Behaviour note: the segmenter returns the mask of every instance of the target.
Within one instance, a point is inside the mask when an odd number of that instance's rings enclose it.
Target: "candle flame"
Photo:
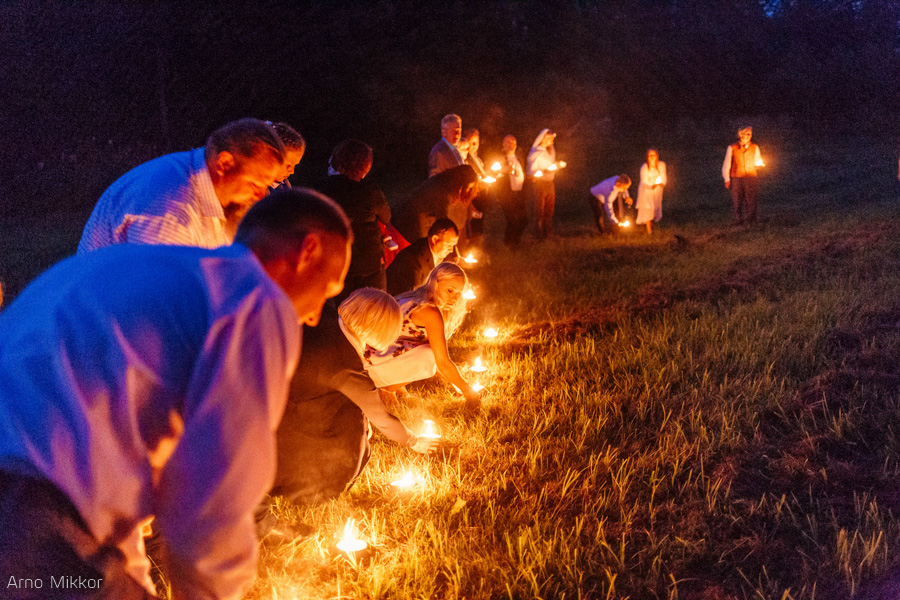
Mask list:
[[[554,164],[552,164],[546,169],[549,171],[554,171],[558,169],[558,166],[555,162]]]
[[[485,388],[484,387],[483,385],[476,381],[472,386],[473,391],[480,391]]]
[[[469,264],[473,264],[478,262],[478,260],[474,257],[472,253],[470,252],[464,259],[465,262]]]
[[[500,171],[502,167],[501,166],[500,162],[496,162],[492,164],[491,169],[491,170],[496,171]]]
[[[755,161],[755,166],[760,167],[766,166],[761,158]]]
[[[485,176],[482,180],[484,183],[489,184],[496,182],[495,178],[491,176]]]
[[[477,297],[476,296],[473,290],[469,288],[467,288],[463,293],[462,297],[467,300],[473,300]]]
[[[432,439],[437,439],[441,437],[434,429],[434,422],[431,420],[424,420],[425,430],[420,436]]]
[[[476,372],[483,372],[487,370],[487,367],[483,365],[480,357],[477,357],[474,362],[474,363],[470,368],[471,371]]]
[[[623,224],[624,227],[629,227],[631,224],[630,220],[625,220]]]
[[[535,172],[534,175],[535,178],[539,178],[543,177],[543,172],[539,170]]]
[[[391,485],[400,488],[406,488],[413,487],[416,482],[412,472],[410,471],[406,471],[403,476],[399,479],[391,483]]]
[[[658,176],[655,181],[655,184],[658,185],[663,183],[661,176]]]
[[[338,542],[337,547],[344,552],[351,553],[361,551],[367,547],[367,543],[361,539],[357,539],[354,527],[354,519],[350,518],[347,522],[344,529],[344,536],[342,540]]]
[[[568,164],[564,161],[560,161],[557,163],[560,169],[565,168],[567,165]]]
[[[499,332],[494,328],[489,328],[485,330],[484,329],[483,336],[489,338],[496,338],[499,334]]]

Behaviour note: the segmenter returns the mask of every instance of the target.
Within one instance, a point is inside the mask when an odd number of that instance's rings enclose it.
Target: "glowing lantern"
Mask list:
[[[502,168],[500,163],[498,162],[492,163],[491,170],[496,171],[500,171],[501,169]]]
[[[344,529],[344,538],[338,542],[337,547],[340,550],[348,553],[349,554],[363,550],[367,547],[367,543],[361,539],[357,539],[354,528],[354,519],[350,518],[347,522]]]
[[[431,420],[424,420],[425,430],[420,436],[421,437],[432,439],[438,439],[442,436],[436,432],[434,428],[434,422]]]
[[[473,372],[483,372],[487,370],[487,367],[483,365],[480,357],[476,357],[474,364],[469,368]]]
[[[495,328],[489,328],[485,330],[484,329],[483,335],[484,337],[489,338],[494,338],[498,337],[499,333]]]
[[[403,476],[399,479],[395,481],[391,482],[391,485],[398,489],[407,489],[414,486],[416,483],[415,479],[411,471],[406,471]]]

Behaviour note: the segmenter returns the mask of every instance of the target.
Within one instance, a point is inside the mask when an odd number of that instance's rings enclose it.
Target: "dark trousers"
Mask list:
[[[504,189],[498,191],[498,199],[505,217],[506,224],[504,236],[504,244],[509,247],[517,247],[521,242],[522,235],[527,225],[528,218],[527,211],[526,198],[524,190],[512,191],[507,184]]]
[[[738,224],[745,222],[752,223],[756,222],[757,218],[758,177],[736,177],[731,179],[730,188],[734,218],[734,222]]]
[[[544,181],[540,179],[534,179],[533,184],[535,203],[535,213],[538,238],[544,239],[553,234],[553,217],[555,206],[555,186],[553,181]]]
[[[125,572],[126,559],[117,547],[102,544],[95,539],[78,512],[66,496],[50,482],[0,471],[0,574],[4,576],[2,597],[17,600],[59,599],[72,600],[146,600],[153,597]],[[16,580],[16,586],[12,586],[10,577]]]

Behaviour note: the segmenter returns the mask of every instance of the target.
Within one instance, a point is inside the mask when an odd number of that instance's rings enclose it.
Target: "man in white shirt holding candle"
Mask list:
[[[745,223],[755,223],[757,218],[758,178],[757,168],[764,166],[758,145],[751,142],[752,132],[752,127],[746,126],[738,129],[739,141],[730,145],[727,149],[722,171],[725,187],[730,190],[734,215],[733,224],[738,225]]]

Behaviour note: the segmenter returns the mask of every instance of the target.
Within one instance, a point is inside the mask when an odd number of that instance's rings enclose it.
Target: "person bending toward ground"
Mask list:
[[[478,178],[471,166],[463,165],[449,169],[432,177],[415,189],[408,200],[395,211],[393,224],[406,240],[411,242],[427,236],[430,227],[438,218],[450,218],[456,225],[461,237],[464,233],[468,213],[471,203],[477,192],[476,186]]]
[[[72,257],[51,268],[30,285],[0,316],[0,530],[0,573],[22,579],[43,580],[43,589],[5,588],[4,598],[46,598],[50,576],[95,582],[88,594],[72,590],[65,598],[98,597],[125,600],[155,597],[143,544],[142,526],[152,514],[168,548],[163,568],[174,599],[241,599],[255,579],[257,549],[253,513],[274,480],[276,432],[300,349],[300,323],[315,326],[326,298],[339,293],[350,257],[350,224],[335,203],[309,189],[274,192],[247,213],[231,246],[212,250],[171,246],[124,244]]]
[[[371,423],[390,440],[420,453],[430,453],[436,446],[436,440],[418,437],[385,407],[372,380],[364,369],[362,359],[366,346],[382,350],[388,348],[400,334],[402,319],[400,308],[395,299],[383,291],[365,288],[353,292],[336,310],[328,304],[317,327],[305,329],[303,355],[292,382],[287,407],[277,433],[278,449],[278,467],[271,495],[282,495],[298,505],[313,505],[336,497],[358,477],[370,457],[369,435]]]
[[[458,228],[450,219],[442,218],[435,221],[430,227],[427,237],[421,238],[399,252],[387,269],[387,292],[393,296],[416,289],[422,285],[436,265],[440,263],[452,254],[459,238]]]
[[[277,189],[292,188],[289,178],[294,173],[297,166],[304,156],[306,147],[306,143],[302,135],[287,123],[279,122],[271,125],[279,137],[283,144],[285,150],[282,168],[275,181],[270,187],[273,191]]]
[[[432,377],[438,372],[450,383],[456,386],[465,396],[468,407],[476,407],[481,394],[473,389],[462,376],[458,368],[449,357],[447,339],[457,330],[465,315],[465,302],[461,296],[468,279],[462,268],[450,262],[442,262],[434,268],[423,285],[412,291],[397,296],[403,315],[402,331],[398,339],[384,352],[367,347],[364,357],[367,371],[376,385],[390,393],[396,392],[407,384]]]
[[[633,201],[629,194],[629,188],[631,184],[631,180],[627,173],[605,179],[590,189],[592,197],[590,203],[596,225],[601,233],[612,233],[615,228],[623,226],[626,219],[626,206],[630,207]]]
[[[230,244],[237,224],[248,208],[265,196],[282,171],[285,155],[284,145],[273,127],[260,120],[248,118],[230,123],[212,133],[203,148],[163,156],[136,167],[118,179],[103,193],[86,224],[78,248],[78,254],[112,245],[125,243],[179,245],[212,248]]]
[[[370,146],[359,140],[347,139],[336,146],[330,159],[329,177],[318,186],[319,190],[339,204],[351,221],[354,237],[351,262],[344,290],[338,297],[338,303],[356,290],[365,287],[371,287],[382,290],[386,289],[383,236],[377,223],[388,225],[391,219],[391,211],[384,194],[378,186],[364,179],[371,169],[373,162],[373,152]]]

